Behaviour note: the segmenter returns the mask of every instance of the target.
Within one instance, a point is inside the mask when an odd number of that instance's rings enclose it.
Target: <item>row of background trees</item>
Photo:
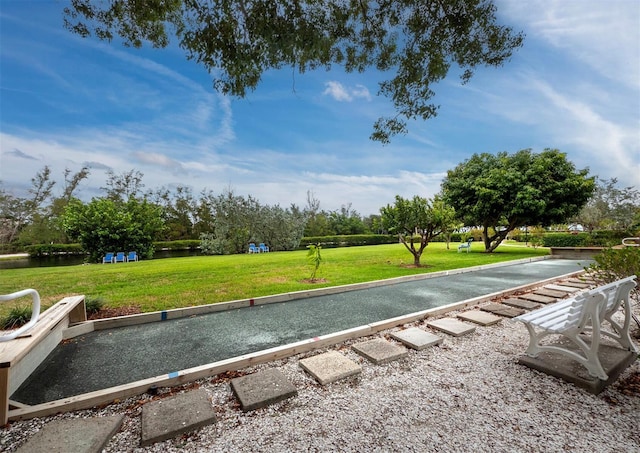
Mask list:
[[[6,252],[23,250],[27,246],[35,244],[66,244],[78,241],[85,245],[92,259],[97,259],[107,250],[122,249],[138,250],[143,256],[151,254],[153,241],[206,240],[209,253],[243,253],[250,241],[261,241],[269,244],[273,251],[296,249],[303,236],[318,236],[381,233],[379,216],[363,217],[348,204],[335,211],[320,210],[320,203],[310,191],[307,195],[308,206],[301,208],[293,204],[288,207],[264,205],[250,195],[246,196],[236,195],[230,187],[217,194],[207,189],[196,196],[188,186],[166,187],[145,191],[142,172],[132,170],[119,175],[109,171],[103,197],[95,197],[89,202],[83,202],[76,196],[80,183],[90,175],[89,168],[82,168],[77,174],[65,169],[63,188],[58,191],[49,166],[45,166],[31,181],[31,186],[26,197],[17,197],[0,185],[0,251]]]
[[[396,234],[414,257],[414,263],[420,265],[420,256],[430,241],[439,236],[448,241],[452,233],[466,226],[478,227],[487,252],[491,252],[510,234],[526,226],[561,224],[565,222],[578,222],[590,231],[598,229],[632,231],[640,225],[640,193],[634,187],[618,188],[616,179],[602,180],[588,176],[588,170],[577,170],[562,152],[550,149],[536,154],[527,149],[516,153],[476,154],[448,172],[442,184],[442,192],[430,199],[418,196],[408,199],[397,196],[394,203],[381,208],[380,215],[362,216],[347,203],[335,211],[324,211],[313,193],[307,191],[307,205],[303,208],[293,205],[287,207],[263,205],[255,197],[236,195],[230,187],[219,194],[206,190],[196,196],[188,186],[144,190],[143,174],[134,170],[120,174],[108,173],[103,196],[84,203],[76,196],[81,182],[89,176],[89,168],[83,168],[76,173],[65,169],[63,186],[57,191],[49,167],[44,167],[31,181],[28,197],[17,197],[0,186],[0,250],[5,252],[21,250],[32,244],[64,244],[80,242],[93,261],[112,250],[135,250],[143,256],[153,255],[155,241],[201,240],[204,252],[215,254],[244,253],[250,241],[267,243],[273,251],[297,249],[303,237],[373,234]]]

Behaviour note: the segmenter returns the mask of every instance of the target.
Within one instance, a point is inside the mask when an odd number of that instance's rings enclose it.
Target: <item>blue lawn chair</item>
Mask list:
[[[259,246],[260,251],[263,252],[269,252],[269,247],[264,244],[265,243],[260,243]]]
[[[102,263],[114,263],[115,261],[115,257],[113,252],[108,252],[103,258]]]
[[[126,257],[124,252],[117,252],[115,259],[115,263],[117,263],[122,262],[122,263],[126,262]]]
[[[127,256],[127,262],[137,262],[138,260],[137,252],[133,251],[130,251]]]
[[[249,252],[247,253],[260,253],[260,249],[253,243],[250,243],[249,246]]]

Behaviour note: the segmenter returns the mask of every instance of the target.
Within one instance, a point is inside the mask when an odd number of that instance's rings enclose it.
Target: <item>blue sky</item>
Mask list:
[[[453,74],[437,86],[435,102],[441,106],[436,119],[409,124],[410,133],[386,146],[368,140],[375,119],[393,113],[389,101],[376,95],[380,73],[346,74],[338,68],[299,75],[288,69],[265,74],[261,85],[244,99],[227,98],[213,91],[211,76],[174,46],[166,50],[134,49],[77,37],[62,28],[62,10],[67,1],[2,0],[0,7],[0,178],[4,189],[23,197],[33,176],[46,165],[51,166],[53,179],[61,186],[65,167],[75,172],[87,164],[92,172],[76,194],[85,200],[102,194],[108,168],[119,174],[134,169],[144,173],[145,190],[187,184],[197,196],[204,188],[217,194],[229,188],[241,195],[254,195],[262,204],[305,207],[309,190],[327,211],[349,204],[362,215],[378,213],[380,207],[393,202],[395,195],[433,197],[447,171],[475,153],[560,148],[579,169],[589,167],[592,175],[620,180],[620,185],[640,187],[640,2],[636,0],[497,0],[499,21],[526,33],[525,44],[503,68],[481,68],[466,86]]]

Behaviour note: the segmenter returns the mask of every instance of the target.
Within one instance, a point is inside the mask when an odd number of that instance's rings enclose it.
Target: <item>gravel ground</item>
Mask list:
[[[322,387],[299,367],[299,359],[319,353],[312,352],[200,381],[181,388],[163,389],[158,396],[142,395],[97,410],[81,411],[45,418],[12,423],[0,431],[0,450],[12,452],[30,435],[53,418],[86,417],[122,413],[126,415],[123,426],[106,447],[105,452],[280,452],[289,451],[412,452],[489,452],[640,452],[640,361],[636,361],[616,382],[597,397],[574,386],[518,364],[517,359],[527,346],[528,336],[523,324],[504,321],[497,325],[477,328],[476,333],[458,338],[446,336],[443,345],[420,351],[410,350],[408,358],[382,365],[371,364],[351,350],[350,345],[373,337],[346,342],[324,350],[337,350],[364,367],[361,375]],[[206,388],[217,414],[217,423],[180,437],[139,449],[141,406],[153,399],[188,390],[195,387]],[[283,372],[299,391],[298,397],[253,412],[243,413],[230,389],[229,380],[233,377],[273,367]],[[427,327],[420,322],[405,326]],[[388,336],[389,330],[374,337]]]

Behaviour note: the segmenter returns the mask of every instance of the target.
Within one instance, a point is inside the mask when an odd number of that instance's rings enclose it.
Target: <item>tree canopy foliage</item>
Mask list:
[[[608,180],[598,179],[593,196],[581,210],[575,220],[581,224],[590,232],[596,229],[611,229],[625,231],[640,227],[640,191],[632,187],[618,187],[616,177]]]
[[[0,250],[4,244],[18,243],[22,244],[45,243],[55,242],[60,243],[66,242],[67,238],[60,224],[59,219],[65,208],[72,198],[79,185],[89,174],[88,168],[84,167],[76,173],[72,173],[67,167],[64,172],[64,186],[61,193],[56,195],[54,190],[56,183],[53,179],[49,166],[45,166],[32,178],[27,197],[18,197],[7,191],[0,186]]]
[[[574,165],[566,159],[566,155],[555,149],[546,149],[538,154],[526,149],[510,155],[505,152],[494,154],[476,154],[448,172],[442,184],[442,191],[445,201],[454,207],[460,220],[467,226],[481,226],[485,250],[490,253],[505,239],[508,233],[519,227],[530,225],[541,225],[546,226],[567,221],[577,214],[593,194],[595,182],[593,177],[588,177],[588,169],[576,170]]]
[[[400,196],[396,196],[394,205],[388,205],[381,209],[382,224],[391,233],[398,234],[399,239],[407,249],[414,257],[414,265],[419,267],[422,253],[432,239],[451,227],[455,222],[455,211],[438,197],[432,200],[417,196],[412,199],[405,199]],[[420,239],[417,248],[413,239],[414,235],[419,235]]]
[[[69,237],[78,240],[85,251],[89,253],[91,261],[96,262],[108,252],[126,251],[135,251],[141,256],[147,258],[153,257],[154,249],[153,243],[157,234],[163,227],[160,208],[144,199],[130,198],[125,202],[119,202],[106,198],[95,198],[86,204],[77,199],[73,199],[67,207],[63,216],[63,226]]]
[[[407,120],[428,119],[436,115],[438,107],[430,101],[434,96],[433,85],[445,78],[454,63],[461,69],[461,81],[466,84],[478,66],[501,66],[523,42],[523,35],[497,23],[496,8],[492,0],[383,0],[371,1],[349,0],[143,0],[71,0],[71,5],[64,10],[65,28],[83,37],[92,36],[109,41],[117,37],[127,46],[140,47],[146,42],[157,48],[167,47],[174,36],[189,59],[203,65],[214,76],[214,87],[223,93],[241,97],[257,87],[265,71],[289,67],[301,73],[319,68],[328,69],[337,64],[349,72],[375,69],[390,76],[379,84],[379,93],[392,101],[396,115],[377,119],[371,138],[387,144],[392,135],[407,132]]]

